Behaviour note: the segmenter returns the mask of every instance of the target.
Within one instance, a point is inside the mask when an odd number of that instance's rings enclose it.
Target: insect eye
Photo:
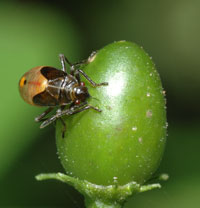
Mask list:
[[[27,81],[25,77],[23,77],[20,81],[20,87],[24,87],[22,86],[26,85]]]
[[[76,100],[75,103],[77,105],[81,104],[80,103],[80,100]]]
[[[84,82],[80,82],[81,87],[82,86],[85,86],[85,83]]]

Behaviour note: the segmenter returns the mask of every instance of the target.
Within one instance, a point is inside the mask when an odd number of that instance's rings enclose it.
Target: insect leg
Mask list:
[[[95,110],[99,112],[101,112],[101,110],[96,107],[95,107],[91,105],[88,104],[78,109],[73,109],[75,108],[71,109],[70,109],[63,111],[58,115],[57,114],[57,118],[68,115],[72,115],[86,110],[91,109]]]
[[[66,125],[63,119],[61,117],[59,118],[63,126],[62,133],[62,138],[64,138],[66,130]]]
[[[90,82],[93,87],[102,86],[108,85],[108,82],[97,83],[95,82],[89,77],[87,76],[89,75],[85,74],[86,73],[81,70],[81,69],[77,69],[77,71],[81,74]]]
[[[87,104],[87,102],[84,102],[79,105],[76,105],[72,104],[69,109],[64,110],[64,107],[66,106],[60,106],[62,107],[58,109],[55,115],[53,115],[50,117],[46,119],[42,120],[39,121],[43,121],[41,125],[40,124],[40,128],[43,128],[47,126],[56,120],[56,119],[61,117],[63,115],[59,116],[59,115],[63,113],[61,112],[70,111],[68,110],[74,111],[74,110],[83,106]]]
[[[88,58],[88,59],[83,60],[79,62],[73,64],[70,68],[70,74],[74,76],[75,76],[78,81],[79,85],[81,81],[80,78],[80,73],[77,69],[77,67],[78,67],[83,64],[86,64],[92,61],[97,52],[98,51],[93,51],[89,57]]]
[[[75,77],[80,85],[81,80],[80,79],[80,73],[76,70],[72,71],[71,72],[74,77],[75,75]]]
[[[65,62],[70,66],[74,65],[63,55],[65,54],[60,54],[59,56],[61,57],[64,62]]]
[[[101,110],[95,107],[88,104],[84,106],[81,107],[81,109],[79,104],[79,108],[78,110],[76,106],[74,106],[69,109],[68,109],[61,111],[58,112],[54,115],[43,122],[40,126],[40,128],[43,128],[47,126],[59,118],[63,117],[61,116],[71,115],[84,111],[88,109],[93,109],[99,112],[101,112]]]
[[[62,67],[62,71],[63,71],[67,72],[65,63],[67,63],[70,67],[70,74],[74,76],[75,70],[76,72],[75,66],[79,63],[75,64],[73,64],[63,55],[65,54],[59,54],[60,59]]]
[[[66,58],[67,57],[63,55],[65,54],[61,54],[59,55],[62,67],[62,70],[66,72],[66,70],[65,61],[70,67],[70,74],[74,76],[76,76],[76,77],[80,83],[79,71],[77,74],[76,72],[76,68],[83,64],[85,64],[91,62],[91,61],[96,54],[98,52],[94,51],[93,51],[89,57],[88,58],[88,59],[83,60],[79,62],[73,64]],[[104,85],[106,84],[102,84],[100,85]]]
[[[60,61],[62,66],[62,69],[61,70],[67,73],[67,71],[65,63],[66,62],[71,66],[72,65],[66,58],[64,55],[65,54],[59,54]],[[67,61],[66,61],[66,60],[67,60]]]
[[[64,138],[66,130],[66,125],[63,119],[61,117],[59,118],[63,126],[62,133],[62,138]],[[60,109],[57,110],[57,112],[62,112],[66,106],[61,106]]]
[[[53,122],[57,119],[57,115],[56,117],[57,114],[54,115],[47,119],[43,121],[41,125],[40,124],[40,128],[43,128],[47,126]]]
[[[83,64],[86,64],[91,62],[95,56],[97,52],[98,51],[93,51],[88,58],[81,61],[73,64],[76,68],[77,67]]]
[[[50,107],[41,114],[35,118],[35,121],[38,122],[42,121],[45,116],[54,109],[54,107]]]

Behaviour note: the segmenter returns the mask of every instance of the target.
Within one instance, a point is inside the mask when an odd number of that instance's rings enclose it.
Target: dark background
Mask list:
[[[158,173],[166,172],[170,175],[170,179],[162,184],[162,189],[137,195],[129,200],[125,207],[173,208],[178,207],[184,208],[193,207],[199,207],[200,201],[200,117],[200,23],[200,0],[171,0],[167,1],[157,0],[131,0],[71,1],[63,0],[51,1],[9,0],[0,2],[0,68],[1,78],[0,85],[1,89],[0,150],[0,207],[75,207],[79,208],[84,207],[82,197],[71,187],[56,181],[37,182],[34,177],[37,173],[63,171],[56,154],[54,127],[50,126],[43,130],[39,130],[39,125],[34,122],[33,118],[44,110],[26,104],[20,97],[18,91],[18,82],[22,74],[32,67],[40,65],[48,65],[59,67],[58,53],[64,53],[73,62],[86,58],[94,50],[99,49],[109,43],[119,40],[126,40],[135,42],[143,47],[153,58],[162,79],[163,86],[167,93],[168,137],[165,154]]]

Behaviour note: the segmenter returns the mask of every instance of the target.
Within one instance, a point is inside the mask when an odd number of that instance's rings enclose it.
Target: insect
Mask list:
[[[59,56],[62,67],[61,70],[55,68],[50,66],[39,66],[31,69],[23,75],[19,82],[19,89],[21,97],[28,103],[32,105],[39,106],[46,106],[49,108],[35,118],[35,122],[42,122],[39,128],[43,128],[47,126],[58,119],[60,119],[63,125],[63,129],[62,133],[63,137],[66,130],[66,125],[62,118],[63,116],[67,115],[71,115],[90,109],[101,112],[101,110],[87,103],[87,101],[90,96],[88,89],[85,85],[80,79],[80,75],[83,75],[89,82],[93,87],[96,87],[109,84],[105,82],[97,84],[80,69],[80,65],[87,62],[88,60],[73,64],[72,65],[69,61],[62,53]],[[55,114],[47,118],[44,117],[50,112],[57,107]],[[66,62],[70,67],[69,74],[67,71],[66,66]],[[92,56],[95,54],[93,52]]]

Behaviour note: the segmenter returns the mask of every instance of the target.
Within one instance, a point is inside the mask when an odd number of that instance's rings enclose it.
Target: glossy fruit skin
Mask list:
[[[85,112],[66,118],[67,131],[63,140],[61,136],[61,123],[58,121],[56,132],[58,153],[62,164],[67,174],[71,175],[98,185],[108,185],[113,184],[117,181],[120,186],[132,181],[142,184],[151,177],[157,168],[161,160],[165,146],[166,134],[166,113],[164,93],[159,76],[151,59],[142,48],[133,43],[124,41],[120,41],[108,45],[99,51],[94,58],[88,65],[84,67],[84,71],[95,80],[99,82],[105,81],[110,84],[102,88],[92,88],[88,85],[89,90],[91,95],[97,99],[90,99],[89,103],[98,106],[102,111],[100,114],[92,111]]]

